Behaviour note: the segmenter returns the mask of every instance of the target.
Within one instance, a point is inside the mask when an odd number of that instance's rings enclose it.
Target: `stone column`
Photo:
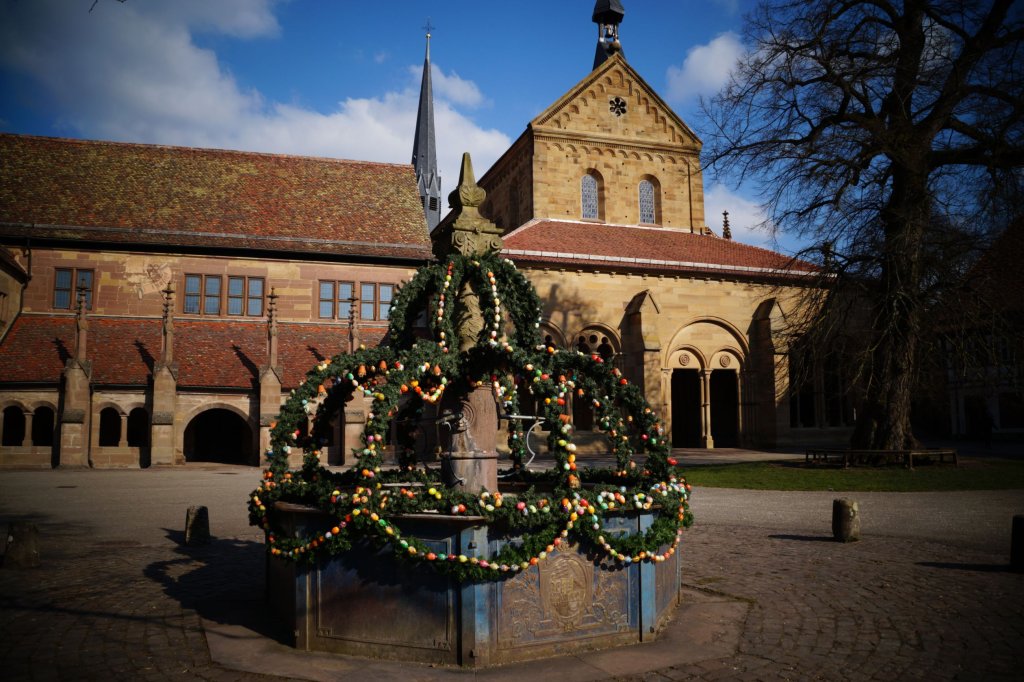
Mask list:
[[[267,311],[268,330],[266,363],[260,371],[259,382],[259,429],[258,450],[255,463],[259,463],[271,445],[270,424],[274,422],[280,410],[282,401],[282,371],[278,362],[278,325],[276,311],[276,301],[278,297],[273,287],[269,295]],[[300,466],[303,453],[294,449],[289,458],[289,466],[293,467]]]
[[[128,444],[127,439],[127,426],[128,416],[125,412],[120,415],[121,424],[120,433],[120,437],[118,447],[122,448],[126,448]]]
[[[701,380],[701,391],[702,397],[701,416],[702,438],[702,446],[709,449],[714,449],[714,443],[712,435],[711,420],[711,370],[707,369],[703,369],[700,374]]]
[[[32,436],[33,430],[33,423],[34,413],[29,410],[25,410],[25,428],[23,438],[22,446],[30,446],[34,444]]]
[[[490,386],[481,386],[473,389],[460,399],[445,402],[441,413],[453,415],[450,434],[442,438],[442,472],[449,484],[467,492],[476,493],[482,490],[497,491],[497,459],[496,442],[498,423],[498,408]]]
[[[169,465],[183,463],[183,454],[180,459],[176,453],[175,420],[177,391],[176,387],[178,368],[174,360],[174,327],[173,323],[174,301],[174,291],[170,284],[164,291],[164,314],[162,324],[162,340],[161,361],[155,365],[153,374],[152,413],[150,421],[150,465]]]
[[[665,430],[665,438],[671,441],[672,430],[673,428],[671,392],[671,381],[673,369],[664,367],[661,371],[661,391],[662,399],[661,422]]]
[[[91,413],[91,388],[90,383],[91,365],[86,356],[88,322],[86,317],[85,290],[80,288],[78,292],[77,307],[75,349],[73,357],[68,360],[63,373],[63,405],[60,417],[60,452],[59,467],[89,467]]]

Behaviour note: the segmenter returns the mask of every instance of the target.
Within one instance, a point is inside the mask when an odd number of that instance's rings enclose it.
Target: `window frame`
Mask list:
[[[59,267],[54,267],[54,275],[53,295],[51,302],[53,310],[65,310],[72,311],[77,309],[77,292],[82,274],[87,274],[89,278],[89,285],[85,289],[86,293],[85,302],[87,311],[94,308],[95,268]],[[71,284],[70,288],[58,287],[59,273],[69,271]],[[68,306],[58,306],[57,295],[67,291],[68,301]]]
[[[264,316],[265,277],[254,277],[239,275],[227,275],[228,285],[225,291],[226,306],[225,311],[226,315],[232,317],[252,317],[257,318]],[[242,283],[241,294],[232,294],[232,283],[238,281]],[[260,294],[253,294],[253,285],[256,281],[260,283]],[[240,312],[232,312],[232,301],[240,304]],[[251,312],[253,303],[259,303],[258,312]]]
[[[657,198],[657,185],[648,178],[642,178],[637,185],[638,189],[638,201],[639,223],[642,225],[654,225],[658,224]],[[645,220],[644,209],[644,187],[649,188],[650,195],[649,198],[649,220]]]
[[[358,283],[353,280],[318,280],[317,287],[317,317],[321,320],[337,320],[344,321],[349,319],[352,294]],[[330,315],[324,315],[322,309],[325,304],[330,305]],[[330,286],[330,295],[325,297],[323,287],[326,285]],[[349,291],[349,296],[343,296],[342,291],[347,287]]]
[[[207,317],[260,318],[265,316],[266,278],[262,276],[254,276],[227,274],[212,274],[191,272],[184,274],[181,314]],[[232,283],[242,280],[242,295],[232,294]],[[231,303],[241,301],[241,313],[231,312]],[[194,278],[198,279],[198,289],[190,292],[189,281]],[[260,294],[252,294],[253,282],[260,281]],[[250,312],[251,306],[258,302],[259,313]],[[215,301],[217,310],[210,311]]]
[[[580,215],[582,220],[600,220],[601,212],[600,189],[600,180],[592,173],[585,173],[580,179],[580,194],[581,208]],[[593,194],[593,215],[588,214],[588,209],[591,205],[588,201],[588,190],[592,188]]]

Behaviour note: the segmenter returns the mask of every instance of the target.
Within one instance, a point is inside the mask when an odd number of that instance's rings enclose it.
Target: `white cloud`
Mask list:
[[[667,99],[674,102],[680,102],[701,95],[711,95],[718,91],[727,81],[729,74],[744,50],[737,34],[730,32],[720,34],[707,44],[694,47],[688,51],[682,66],[669,66],[667,72]]]
[[[447,74],[441,69],[437,63],[431,63],[431,81],[433,93],[436,99],[440,98],[455,104],[471,108],[476,108],[488,103],[476,84],[472,81],[463,79],[454,71]],[[409,72],[415,80],[417,89],[422,78],[423,66],[409,66]]]
[[[333,111],[322,112],[288,104],[265,101],[259,92],[243,87],[219,62],[215,53],[198,47],[192,39],[195,31],[215,31],[242,38],[273,37],[280,31],[269,0],[181,0],[171,3],[100,3],[91,15],[87,11],[90,0],[80,8],[62,0],[37,0],[0,5],[0,68],[33,79],[53,103],[55,121],[72,135],[101,139],[236,149],[402,163],[410,163],[421,67],[409,67],[416,75],[404,89],[369,98],[345,98]],[[435,127],[441,152],[438,159],[446,193],[454,187],[463,150],[473,153],[475,169],[485,170],[512,142],[500,131],[483,129],[456,108],[479,106],[487,101],[473,82],[435,68]]]
[[[722,212],[728,210],[729,220],[733,240],[751,245],[774,249],[770,226],[766,221],[766,215],[759,204],[732,192],[724,184],[716,183],[704,192],[705,208],[705,219],[709,227],[718,235],[722,235],[723,217]]]

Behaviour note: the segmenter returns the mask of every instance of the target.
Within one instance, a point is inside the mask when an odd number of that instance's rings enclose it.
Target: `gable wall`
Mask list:
[[[583,176],[593,169],[600,173],[603,183],[604,222],[623,224],[640,224],[638,185],[643,178],[653,178],[660,189],[659,224],[666,227],[700,232],[705,225],[703,205],[703,184],[696,153],[667,153],[629,144],[590,140],[579,137],[537,135],[534,151],[534,218],[581,219],[580,183]]]

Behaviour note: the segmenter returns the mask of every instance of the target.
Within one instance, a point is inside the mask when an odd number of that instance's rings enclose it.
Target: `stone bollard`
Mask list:
[[[208,510],[206,506],[190,506],[187,511],[186,519],[185,538],[185,544],[191,546],[209,543],[210,538]]]
[[[3,566],[17,568],[36,568],[40,566],[38,531],[37,527],[33,524],[22,522],[12,522],[9,527],[6,550],[3,561]]]
[[[845,542],[857,541],[860,537],[860,527],[858,503],[856,501],[843,498],[833,500],[832,529],[834,538],[838,541]]]
[[[1011,541],[1011,570],[1018,572],[1024,572],[1024,515],[1015,515],[1012,520]]]

